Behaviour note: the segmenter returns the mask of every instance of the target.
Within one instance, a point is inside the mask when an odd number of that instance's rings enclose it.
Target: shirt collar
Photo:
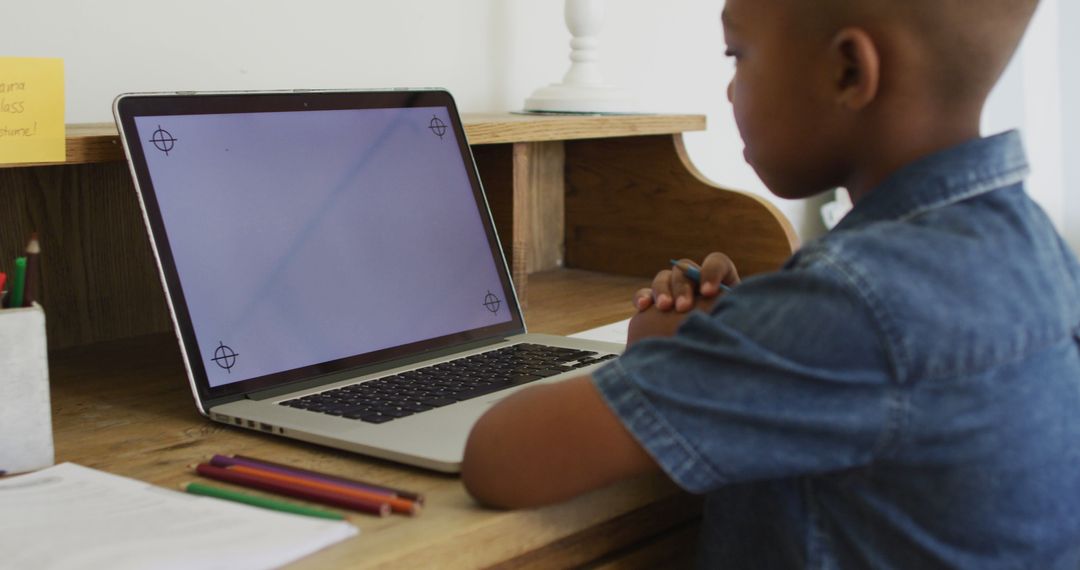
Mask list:
[[[1019,132],[1010,131],[995,136],[973,140],[923,158],[902,168],[890,176],[879,186],[861,199],[835,229],[850,229],[871,222],[889,220],[901,221],[987,192],[1021,183],[1030,171]]]

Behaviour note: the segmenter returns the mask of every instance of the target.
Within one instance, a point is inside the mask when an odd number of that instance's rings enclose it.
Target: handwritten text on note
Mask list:
[[[61,162],[65,160],[64,84],[64,73],[63,60],[56,58],[28,58],[0,57],[0,164],[48,162]]]

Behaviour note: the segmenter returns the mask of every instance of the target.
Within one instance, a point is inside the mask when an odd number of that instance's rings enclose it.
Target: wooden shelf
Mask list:
[[[463,121],[470,145],[567,140],[665,134],[705,130],[706,118],[701,115],[538,115],[489,113],[485,114],[463,114]],[[5,165],[0,166],[11,168],[68,164],[82,164],[121,161],[124,157],[115,123],[67,124],[66,162]]]
[[[537,302],[527,289],[533,275],[553,268],[566,267],[627,276],[650,277],[672,257],[702,258],[711,251],[729,252],[744,276],[780,267],[796,243],[789,223],[762,197],[718,188],[695,170],[686,154],[681,133],[704,128],[706,119],[698,115],[551,116],[547,115],[473,114],[464,119],[490,211],[519,296]],[[24,247],[30,231],[38,232],[43,250],[39,299],[48,310],[47,329],[51,350],[167,331],[173,328],[136,193],[112,123],[69,125],[67,163],[0,169],[0,188],[4,189],[6,206],[0,214],[0,269]],[[531,330],[542,331],[544,323],[528,322]],[[562,310],[573,313],[577,308],[570,302]]]

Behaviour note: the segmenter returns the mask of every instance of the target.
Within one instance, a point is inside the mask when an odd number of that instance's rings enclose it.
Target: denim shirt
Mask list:
[[[680,487],[706,496],[699,560],[705,568],[1080,568],[1080,267],[1045,215],[1026,195],[1023,184],[1028,169],[1019,135],[1013,132],[964,144],[906,166],[864,198],[832,232],[802,248],[780,271],[747,279],[715,304],[711,313],[692,312],[673,338],[645,340],[593,375],[595,384],[621,421]]]

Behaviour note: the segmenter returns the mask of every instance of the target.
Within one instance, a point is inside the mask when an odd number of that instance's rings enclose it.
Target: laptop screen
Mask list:
[[[210,394],[220,387],[257,379],[293,380],[473,338],[468,333],[521,323],[468,150],[455,112],[449,105],[238,112],[145,114],[132,117],[135,132],[125,132],[129,147],[138,146],[154,199],[145,203],[160,223],[155,246],[166,251],[177,282],[169,284],[176,314],[187,322],[195,346],[186,346],[190,364],[204,375]]]

